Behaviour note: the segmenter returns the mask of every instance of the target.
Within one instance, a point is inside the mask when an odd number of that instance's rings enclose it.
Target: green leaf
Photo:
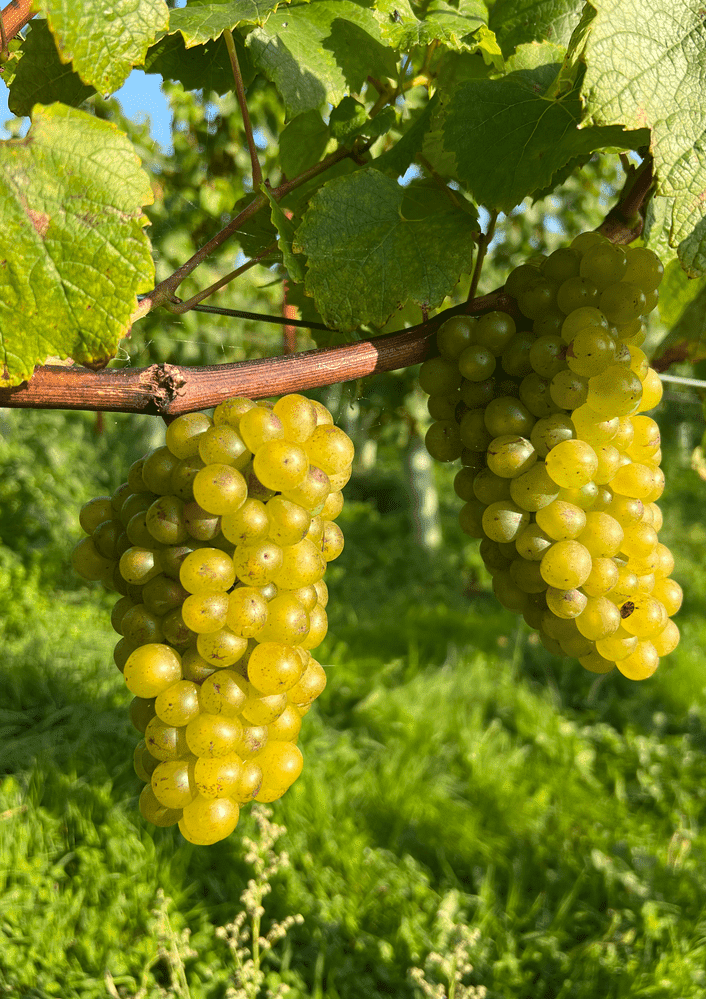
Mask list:
[[[517,82],[523,83],[537,94],[544,95],[548,91],[561,69],[566,51],[564,47],[548,42],[532,42],[519,46],[513,55],[508,58],[505,64],[506,76]]]
[[[692,276],[706,272],[706,148],[706,20],[701,0],[652,0],[647,8],[640,0],[593,0],[597,12],[585,51],[587,67],[583,90],[588,114],[595,124],[622,122],[628,127],[650,128],[658,195],[671,199],[665,224],[670,245],[677,248],[683,265]]]
[[[264,183],[260,189],[268,196],[271,208],[271,220],[278,233],[278,245],[283,257],[283,262],[290,278],[297,283],[304,281],[305,273],[305,262],[301,255],[294,254],[293,247],[295,236],[295,228],[291,220],[273,197],[271,191]]]
[[[256,257],[267,247],[277,239],[278,233],[264,207],[261,210],[241,224],[237,231],[236,237],[244,253],[249,257]],[[254,195],[248,195],[235,204],[232,211],[234,217],[252,202]]]
[[[706,286],[706,279],[689,279],[676,259],[669,263],[665,269],[664,277],[660,285],[658,306],[660,317],[669,330],[675,325],[686,309],[704,290]]]
[[[376,15],[384,41],[393,48],[406,52],[417,46],[425,46],[435,41],[439,41],[446,46],[455,50],[476,49],[476,45],[464,40],[482,26],[487,26],[487,12],[485,4],[478,0],[458,0],[454,3],[447,3],[442,0],[436,0],[413,6],[409,0],[376,0]]]
[[[311,3],[296,3],[273,13],[264,25],[256,28],[248,35],[247,42],[255,65],[277,88],[283,98],[288,119],[311,109],[323,109],[327,103],[336,106],[350,91],[358,92],[369,75],[380,78],[396,75],[395,53],[381,44],[379,27],[372,12],[352,0],[315,0]]]
[[[453,289],[462,273],[470,271],[477,221],[470,205],[456,204],[436,186],[420,183],[404,188],[376,169],[368,168],[330,182],[314,195],[297,234],[294,250],[308,254],[307,293],[312,295],[326,324],[341,330],[352,330],[364,323],[381,327],[395,310],[410,300],[436,309]]]
[[[584,5],[584,0],[497,0],[490,10],[489,27],[493,30],[504,53],[508,55],[520,44],[535,41],[548,41],[556,45],[566,46],[579,19]]]
[[[319,162],[329,140],[329,128],[323,121],[318,111],[310,110],[298,116],[288,123],[280,134],[280,165],[285,176],[290,179],[296,177],[305,170]]]
[[[115,126],[83,112],[56,104],[49,107],[35,106],[31,128],[25,139],[0,142],[0,302],[0,345],[3,368],[0,383],[13,386],[31,377],[34,366],[50,356],[71,357],[80,364],[101,367],[115,355],[120,340],[128,333],[137,293],[151,288],[154,272],[141,206],[152,202],[151,186],[128,139]]]
[[[85,84],[91,85],[102,94],[112,93],[122,85],[133,67],[142,65],[148,48],[154,41],[157,33],[168,27],[169,11],[165,0],[114,0],[110,4],[100,0],[82,0],[81,4],[66,0],[41,0],[38,6],[45,13],[62,60],[66,62],[73,61],[73,67]]]
[[[603,147],[637,148],[647,140],[645,131],[627,132],[617,127],[579,129],[581,108],[577,89],[560,100],[547,100],[527,89],[525,83],[505,79],[493,81],[475,80],[461,85],[450,99],[445,118],[444,148],[455,155],[458,177],[466,183],[475,200],[488,208],[507,212],[529,195],[548,186],[555,174],[571,160]]]
[[[364,106],[351,97],[345,97],[337,107],[332,110],[329,121],[329,126],[331,134],[340,145],[350,147],[357,136],[362,135],[372,139],[387,133],[396,124],[397,116],[393,107],[388,106],[380,110],[374,117],[370,118]]]
[[[169,34],[179,31],[182,35],[187,49],[218,38],[226,30],[231,30],[240,24],[261,25],[266,21],[271,12],[279,6],[282,0],[235,0],[235,2],[192,4],[187,7],[174,10],[170,13]]]
[[[392,173],[398,176],[404,174],[422,148],[425,135],[431,126],[433,115],[439,103],[438,92],[433,97],[413,120],[407,130],[392,148],[374,160],[372,165],[377,169]]]
[[[23,55],[19,62],[10,87],[9,108],[12,113],[19,116],[29,115],[35,103],[49,104],[58,101],[67,105],[77,106],[95,92],[94,87],[85,85],[71,67],[61,62],[54,39],[45,20],[34,20],[30,23],[28,33],[22,45]]]
[[[233,91],[233,74],[227,48],[223,37],[186,50],[182,34],[164,35],[147,53],[144,65],[144,72],[160,74],[165,80],[179,81],[186,90],[202,90],[206,93],[212,91],[221,96]],[[244,83],[248,85],[256,75],[249,55],[240,36],[237,32],[232,35]]]

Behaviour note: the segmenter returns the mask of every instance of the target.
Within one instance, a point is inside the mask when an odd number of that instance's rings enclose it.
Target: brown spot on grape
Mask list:
[[[623,604],[620,610],[620,614],[622,619],[626,619],[635,611],[635,605],[633,601],[628,601],[624,604]]]

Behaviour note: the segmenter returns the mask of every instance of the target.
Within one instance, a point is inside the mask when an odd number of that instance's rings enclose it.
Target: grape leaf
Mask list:
[[[514,54],[507,59],[505,66],[507,77],[515,81],[523,83],[537,94],[545,94],[551,86],[561,69],[566,49],[562,46],[558,46],[548,42],[532,42],[518,46]]]
[[[362,135],[372,139],[387,133],[394,126],[397,117],[393,107],[388,106],[379,111],[374,117],[370,118],[364,106],[351,97],[345,97],[337,107],[332,110],[329,121],[330,132],[339,144],[350,147],[357,136]]]
[[[372,167],[329,182],[313,196],[295,239],[294,250],[308,254],[307,289],[328,326],[350,331],[363,323],[381,327],[396,309],[410,300],[435,309],[451,291],[462,273],[470,270],[477,224],[476,216],[470,205],[456,204],[433,184],[414,183],[405,188]]]
[[[548,41],[557,45],[566,46],[579,19],[584,5],[583,0],[497,0],[490,10],[489,19],[489,27],[493,30],[504,54],[508,55],[520,44],[535,41]]]
[[[242,222],[236,233],[236,237],[244,253],[251,258],[257,256],[267,247],[277,239],[278,233],[264,207],[254,215]],[[247,195],[235,204],[233,210],[234,217],[252,202],[253,196]]]
[[[583,92],[589,117],[597,124],[623,123],[628,127],[650,128],[658,195],[671,199],[666,225],[671,246],[677,247],[682,264],[692,276],[706,272],[706,103],[703,98],[706,86],[706,21],[701,0],[653,0],[649,5],[633,0],[593,0],[597,11],[585,50],[587,68]]]
[[[628,132],[617,126],[579,129],[581,109],[577,88],[560,100],[547,100],[527,89],[524,82],[504,79],[495,81],[475,80],[462,84],[450,98],[445,117],[444,148],[455,155],[457,176],[466,183],[475,200],[490,209],[508,212],[527,196],[549,185],[554,175],[571,160],[603,147],[634,149],[645,143],[648,134],[643,130]]]
[[[375,168],[392,173],[398,176],[404,174],[422,148],[425,135],[431,126],[433,114],[438,104],[438,92],[433,97],[413,120],[407,130],[391,149],[375,159],[372,164]]]
[[[187,49],[220,37],[224,30],[230,30],[240,24],[253,24],[262,25],[267,19],[270,13],[278,7],[283,0],[234,0],[236,2],[192,4],[188,7],[172,10],[170,15],[169,34],[180,31],[185,42]]]
[[[665,269],[664,277],[660,285],[658,306],[660,317],[669,330],[674,326],[687,307],[704,291],[706,283],[704,279],[689,279],[677,260],[673,260]]]
[[[35,106],[32,125],[25,139],[0,142],[0,357],[3,367],[0,384],[15,385],[30,378],[34,367],[49,356],[70,357],[84,365],[101,368],[115,355],[120,340],[129,332],[131,317],[136,308],[136,293],[150,289],[155,274],[141,206],[153,202],[150,184],[127,137],[116,126],[81,111],[54,104],[49,107]]]
[[[288,119],[311,109],[323,109],[327,103],[336,106],[349,91],[358,91],[369,75],[379,78],[396,75],[395,53],[381,44],[379,27],[372,12],[352,0],[316,0],[310,3],[295,3],[272,14],[264,25],[251,31],[246,39],[255,65],[276,86],[284,101]]]
[[[466,37],[474,32],[481,26],[487,26],[487,10],[482,0],[458,0],[454,3],[447,3],[442,0],[434,0],[414,6],[407,0],[376,0],[376,14],[383,40],[392,47],[406,52],[417,46],[425,46],[434,41],[440,41],[446,46],[456,50],[475,49],[476,45],[465,41]]]
[[[271,221],[278,234],[278,246],[282,254],[283,263],[287,270],[289,276],[294,282],[301,283],[305,276],[305,262],[302,256],[293,252],[293,246],[295,235],[295,228],[291,220],[282,208],[273,197],[269,187],[263,184],[261,189],[269,199],[271,208]]]
[[[222,37],[187,50],[181,33],[164,36],[148,50],[145,60],[144,71],[161,75],[164,79],[180,82],[186,90],[202,90],[207,93],[211,91],[221,95],[231,92],[233,88],[233,73],[225,41]],[[255,75],[249,55],[237,31],[233,38],[243,80],[247,86]]]
[[[329,140],[329,130],[318,111],[310,110],[296,117],[285,126],[280,135],[280,165],[286,177],[293,178],[319,161]]]
[[[29,115],[35,103],[48,104],[59,101],[67,105],[77,106],[96,91],[84,83],[71,67],[61,62],[54,39],[45,20],[34,20],[30,24],[28,33],[23,43],[23,57],[19,62],[10,87],[9,108],[12,113],[19,116]]]

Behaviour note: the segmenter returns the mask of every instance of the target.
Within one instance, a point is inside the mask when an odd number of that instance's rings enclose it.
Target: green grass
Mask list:
[[[413,999],[408,969],[445,944],[437,913],[442,903],[479,933],[467,982],[487,987],[489,999],[697,999],[706,991],[706,837],[701,827],[706,802],[705,531],[698,514],[706,489],[673,450],[664,537],[675,550],[686,595],[681,646],[649,681],[636,685],[616,674],[596,679],[571,661],[554,659],[494,600],[474,547],[456,528],[448,471],[441,470],[445,549],[433,556],[413,546],[406,509],[379,514],[372,502],[350,502],[342,518],[347,548],[330,570],[330,633],[321,654],[330,682],[302,728],[305,772],[274,810],[292,865],[275,877],[264,921],[303,913],[269,963],[271,985],[288,982],[294,999],[366,999],[387,995]],[[112,661],[106,597],[65,584],[57,566],[67,547],[66,533],[57,528],[43,540],[42,557],[55,588],[45,592],[40,568],[18,543],[0,550],[0,618],[4,630],[0,696],[0,996],[104,999],[108,970],[120,995],[133,996],[144,976],[148,999],[162,995],[169,982],[168,963],[155,959],[159,945],[153,915],[160,889],[171,899],[172,925],[192,932],[185,970],[193,999],[224,998],[232,967],[226,945],[213,930],[234,918],[249,871],[239,837],[255,829],[247,810],[230,841],[207,848],[191,847],[173,829],[154,830],[140,821],[131,759],[136,737],[126,720],[127,693]]]

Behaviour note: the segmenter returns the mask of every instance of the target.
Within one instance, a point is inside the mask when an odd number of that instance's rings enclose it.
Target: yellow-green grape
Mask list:
[[[204,510],[197,502],[193,501],[185,504],[183,520],[188,536],[197,541],[214,541],[220,535],[221,518]]]
[[[189,595],[184,601],[182,608],[182,617],[185,625],[192,631],[198,634],[204,634],[217,631],[225,625],[229,606],[229,594],[224,591],[199,591],[198,593]]]
[[[567,440],[559,443],[546,455],[545,464],[548,475],[558,486],[568,488],[580,488],[592,480],[598,466],[598,461],[595,451],[587,442],[580,440]]]
[[[590,378],[601,373],[610,365],[614,363],[617,344],[615,339],[609,331],[598,327],[589,327],[578,332],[571,341],[566,352],[566,361],[570,370],[579,375]]]
[[[307,613],[315,607],[318,601],[318,595],[315,586],[313,584],[295,589],[279,589],[277,596],[283,596],[288,595],[296,598]]]
[[[600,291],[621,280],[625,277],[628,263],[626,252],[623,247],[609,243],[600,243],[588,248],[583,255],[580,266],[580,274],[593,282]]]
[[[523,614],[528,606],[529,602],[529,597],[514,581],[508,570],[502,570],[493,574],[492,585],[495,596],[503,607],[516,613]]]
[[[499,311],[493,311],[484,315],[479,319],[475,330],[474,341],[489,350],[496,356],[501,355],[516,333],[516,325],[513,318],[506,313]]]
[[[151,504],[146,512],[145,521],[147,528],[154,540],[161,544],[170,545],[178,544],[186,540],[188,534],[184,522],[184,502],[178,498],[173,496],[162,496]]]
[[[316,400],[309,400],[314,409],[317,420],[317,426],[326,425],[333,425],[333,417],[326,407],[321,403]]]
[[[554,502],[536,512],[536,523],[547,535],[555,541],[564,541],[577,539],[586,524],[586,513],[581,507],[557,498]]]
[[[628,282],[639,285],[646,294],[657,289],[663,277],[664,268],[660,260],[654,252],[644,247],[628,247],[626,251],[627,259],[627,267],[623,279]]]
[[[427,411],[434,421],[454,421],[455,415],[458,404],[461,400],[460,391],[457,390],[454,394],[448,396],[440,395],[429,396],[427,400]]]
[[[284,438],[284,427],[279,417],[270,410],[260,404],[251,408],[241,415],[238,427],[239,432],[248,450],[254,454],[267,442]]]
[[[309,466],[307,454],[304,448],[290,441],[284,440],[271,440],[262,445],[255,454],[253,461],[253,469],[258,478],[266,487],[275,491],[283,491],[295,488],[301,484],[306,476]]]
[[[564,281],[558,288],[556,301],[560,310],[567,315],[577,309],[585,307],[595,307],[599,305],[600,294],[595,284],[586,278],[579,276],[574,276]]]
[[[616,365],[611,365],[600,374],[590,378],[588,386],[587,403],[595,411],[610,418],[630,415],[637,410],[643,395],[643,384],[637,376],[628,368]]]
[[[610,486],[613,493],[632,498],[646,500],[654,490],[655,484],[655,470],[644,464],[633,462],[619,468],[611,481]]]
[[[613,327],[621,341],[625,344],[639,346],[643,344],[646,338],[647,331],[645,322],[640,317],[627,324],[618,324]]]
[[[112,517],[119,517],[124,503],[127,498],[132,492],[127,482],[124,482],[114,491],[110,498],[111,507],[113,512]]]
[[[105,558],[113,560],[119,557],[118,546],[120,536],[123,532],[123,527],[120,521],[110,519],[99,524],[94,531],[92,537],[93,542],[98,553]]]
[[[641,639],[649,638],[663,629],[667,620],[667,614],[664,605],[658,600],[649,594],[636,594],[635,596],[621,605],[620,610],[622,625],[625,630]]]
[[[659,664],[659,657],[652,642],[648,641],[638,641],[636,648],[626,657],[616,662],[619,671],[627,678],[633,680],[641,680],[652,676]]]
[[[578,661],[588,671],[598,674],[604,674],[613,670],[616,664],[612,660],[607,660],[603,657],[595,649],[586,655],[582,655],[578,657]]]
[[[517,297],[518,307],[524,316],[530,319],[536,319],[555,308],[557,288],[556,283],[538,274],[535,279],[522,290]]]
[[[147,748],[144,740],[141,740],[135,748],[133,756],[133,767],[135,772],[139,779],[148,784],[150,783],[151,775],[159,764],[159,761],[152,757]]]
[[[513,501],[524,510],[531,512],[535,512],[547,506],[557,498],[559,489],[549,475],[543,462],[537,462],[533,467],[521,475],[510,480],[510,494]]]
[[[488,505],[482,517],[482,526],[487,537],[496,542],[509,542],[514,541],[522,530],[529,522],[529,513],[510,500],[502,500]]]
[[[658,424],[651,418],[642,414],[636,414],[631,420],[633,428],[633,439],[625,450],[629,457],[634,461],[642,462],[648,459],[659,451],[661,442],[661,437]]]
[[[304,670],[301,656],[287,644],[274,641],[264,641],[254,649],[248,662],[248,679],[261,694],[268,695],[279,694],[292,688],[300,679]]]
[[[207,663],[203,660],[195,646],[186,648],[181,652],[182,662],[182,671],[184,679],[190,680],[200,685],[207,678],[215,673],[217,669],[213,664]]]
[[[234,752],[241,760],[246,761],[250,759],[260,752],[268,740],[268,731],[266,725],[261,725],[245,724],[241,730],[241,734],[234,747]]]
[[[620,612],[614,603],[603,596],[588,597],[586,606],[581,614],[576,619],[577,628],[584,637],[591,641],[596,641],[607,638],[614,634],[620,626]]]
[[[210,714],[201,712],[186,726],[185,737],[189,751],[198,757],[215,758],[227,757],[236,752],[235,747],[241,735],[242,729],[241,723],[234,718],[223,715]]]
[[[456,363],[441,357],[436,357],[423,362],[420,368],[419,377],[419,385],[427,395],[449,395],[460,388],[462,381],[462,376]],[[318,465],[312,458],[312,463]]]
[[[352,475],[353,467],[351,464],[339,472],[331,475],[329,477],[331,492],[341,491],[349,481]]]
[[[466,316],[455,316],[448,320],[439,327],[436,336],[436,343],[442,358],[448,361],[455,361],[466,348],[474,342],[474,334],[479,320]]]
[[[301,729],[302,719],[302,715],[298,708],[292,704],[288,704],[282,713],[274,722],[267,726],[269,743],[280,741],[296,743]]]
[[[454,491],[459,498],[465,502],[474,498],[475,494],[473,488],[474,481],[477,474],[473,468],[467,467],[462,467],[457,473],[454,479]]]
[[[478,382],[472,382],[464,380],[458,397],[469,409],[484,408],[495,398],[496,388],[494,378]],[[455,419],[456,408],[459,402],[455,395],[445,397],[453,402],[453,407],[446,419]]]
[[[515,546],[518,553],[521,557],[530,561],[539,561],[554,542],[541,528],[537,523],[530,523],[520,532],[515,540]],[[506,568],[500,564],[499,568]]]
[[[251,586],[240,586],[227,595],[227,609],[225,622],[234,633],[244,638],[249,638],[257,635],[266,624],[268,619],[268,603],[258,588]]]
[[[324,668],[314,659],[310,657],[298,682],[287,691],[287,701],[300,706],[312,703],[321,693],[326,685],[326,677]]]
[[[251,725],[256,727],[266,726],[275,720],[285,709],[287,702],[286,693],[282,693],[263,695],[251,687],[251,692],[241,710],[241,717]]]
[[[155,717],[155,710],[156,698],[148,698],[134,697],[130,703],[129,709],[130,719],[133,726],[138,732],[144,734],[147,725],[151,718]]]
[[[644,315],[646,310],[646,299],[644,291],[637,285],[624,281],[605,287],[600,296],[600,309],[606,316],[611,325],[624,325]]]
[[[677,647],[680,637],[679,627],[673,621],[668,620],[664,628],[650,639],[658,656],[661,657],[668,655]]]
[[[247,698],[251,688],[247,680],[234,670],[226,668],[214,673],[203,681],[199,689],[199,702],[200,710],[207,714],[214,715],[221,715],[232,718],[238,715]]]
[[[563,247],[552,252],[542,263],[540,267],[541,273],[552,282],[561,283],[569,278],[579,274],[580,255],[575,249]]]
[[[507,571],[515,558],[506,556],[502,551],[498,543],[493,541],[482,535],[482,526],[480,535],[482,538],[479,548],[479,552],[485,566],[491,574],[502,571]]]
[[[463,533],[472,538],[483,538],[483,534],[482,517],[487,505],[476,499],[474,499],[464,504],[458,515],[459,524]]]
[[[663,523],[663,515],[658,505],[653,502],[649,502],[644,506],[643,519],[652,526],[657,531],[661,530]]]
[[[593,558],[602,558],[611,557],[617,554],[621,547],[624,535],[623,529],[618,521],[608,513],[589,510],[586,515],[586,526],[578,537],[579,541],[587,548]]]
[[[590,444],[595,448],[611,442],[617,433],[619,426],[619,417],[610,418],[595,412],[587,403],[572,411],[571,420],[576,431],[576,437]]]
[[[306,452],[311,463],[330,475],[338,473],[349,467],[354,459],[354,447],[351,440],[343,430],[334,426],[318,426],[312,435],[306,442]]]
[[[530,440],[518,435],[501,435],[490,442],[487,449],[487,463],[490,470],[500,477],[509,478],[517,477],[530,469],[537,459],[537,454]]]
[[[343,495],[340,489],[330,493],[320,514],[321,518],[325,521],[334,521],[339,515],[343,509],[344,501]]]
[[[451,462],[460,457],[463,446],[459,425],[452,420],[444,420],[432,423],[425,436],[425,446],[431,457],[438,461],[445,462]]]
[[[566,367],[566,343],[557,335],[547,334],[536,339],[530,348],[529,357],[533,370],[542,377],[551,380],[558,372]]]
[[[683,592],[681,586],[674,580],[670,578],[656,579],[655,586],[652,592],[652,596],[663,604],[669,617],[671,617],[677,613],[681,607],[683,599]]]
[[[331,490],[331,481],[328,475],[321,469],[312,465],[302,483],[296,489],[286,490],[283,493],[284,498],[301,505],[313,515],[320,512]]]
[[[323,555],[309,539],[306,538],[294,545],[281,549],[282,560],[272,578],[276,585],[288,589],[296,589],[300,587],[313,584],[324,575],[326,564]]]
[[[182,816],[182,810],[168,808],[160,803],[155,796],[151,784],[147,783],[143,788],[139,800],[139,809],[143,818],[155,826],[166,827],[177,824]]]
[[[559,499],[569,502],[585,510],[589,510],[595,503],[598,497],[599,492],[599,488],[592,480],[579,488],[573,488],[562,487],[559,492]]]
[[[638,641],[637,637],[632,635],[628,632],[620,625],[616,631],[610,636],[596,641],[596,648],[599,653],[606,658],[617,662],[624,659],[636,649]]]
[[[136,547],[132,547],[123,553],[119,561],[120,572],[124,580],[129,584],[142,585],[148,582],[162,571],[158,551]]]
[[[564,315],[556,306],[533,321],[532,326],[532,331],[538,338],[551,337],[560,337],[561,330],[564,319]],[[534,365],[532,358],[530,362]]]
[[[86,534],[91,535],[99,525],[113,518],[114,512],[110,497],[106,496],[100,496],[89,501],[81,507],[79,514],[79,523]]]
[[[275,741],[268,743],[255,760],[262,770],[263,777],[261,787],[256,796],[256,800],[262,802],[271,802],[280,798],[299,776],[303,767],[303,756],[298,747],[289,742]]]
[[[221,519],[221,530],[225,538],[235,545],[249,544],[263,540],[268,536],[270,526],[265,504],[259,500],[248,498],[235,513],[225,515]]]
[[[167,495],[172,491],[171,480],[173,473],[180,463],[180,459],[173,454],[167,446],[163,446],[156,449],[146,456],[142,469],[142,477],[145,487],[152,493],[158,495]]]
[[[179,583],[163,574],[159,574],[148,582],[142,589],[142,596],[145,607],[155,615],[162,615],[181,605],[187,593]]]
[[[653,487],[645,498],[648,503],[654,502],[661,497],[665,487],[665,479],[664,472],[658,467],[652,467]]]
[[[328,629],[328,620],[326,612],[322,606],[316,605],[309,614],[309,632],[305,639],[301,640],[299,644],[302,649],[313,649],[319,646],[326,636]]]
[[[129,657],[125,665],[123,673],[127,687],[133,695],[145,698],[157,697],[161,692],[182,678],[180,656],[166,644],[150,643],[137,648]]]
[[[464,448],[477,452],[485,452],[492,439],[485,424],[484,413],[480,408],[467,411],[462,417],[459,424],[454,424],[455,432],[448,431],[449,440],[453,439],[456,443],[456,447],[453,453],[458,449],[458,441],[462,448],[461,455]],[[428,448],[429,432],[425,441]],[[430,451],[433,457],[436,456]],[[450,458],[446,460],[456,460]]]
[[[259,642],[285,642],[291,644],[296,644],[305,639],[309,632],[310,626],[309,615],[298,599],[290,593],[281,592],[267,604],[267,621],[257,636]]]
[[[598,309],[594,307],[580,307],[569,314],[564,318],[561,329],[561,338],[565,344],[570,343],[577,334],[587,329],[602,330],[609,330],[610,326],[604,314]]]
[[[542,579],[538,562],[528,561],[518,556],[511,564],[509,570],[510,576],[513,581],[524,593],[531,594],[543,593],[547,588],[546,582]]]
[[[496,359],[492,352],[481,345],[473,344],[464,349],[457,361],[458,372],[466,379],[473,382],[482,382],[489,378],[494,372],[496,365]]]
[[[163,691],[156,697],[154,707],[156,716],[166,725],[180,727],[184,726],[199,713],[199,688],[197,684],[188,680],[178,680]]]
[[[188,554],[182,562],[179,574],[181,585],[190,593],[197,593],[205,591],[225,591],[231,588],[235,580],[236,572],[233,561],[228,555],[216,548],[201,548]]]
[[[75,547],[72,552],[71,561],[74,571],[83,578],[92,581],[100,581],[106,579],[112,579],[113,572],[116,560],[107,558],[99,553],[92,538],[83,538]]]
[[[539,268],[530,262],[527,262],[513,269],[508,276],[505,285],[505,292],[509,295],[515,298],[531,284],[536,280],[539,275]]]
[[[246,639],[236,633],[226,626],[217,631],[204,634],[199,634],[196,645],[199,655],[207,662],[220,668],[231,666],[242,658],[247,648],[248,643]]]
[[[512,397],[504,396],[496,398],[489,402],[484,411],[484,421],[486,428],[493,438],[505,435],[518,435],[528,437],[536,422],[535,418],[521,401]]]
[[[642,557],[648,555],[656,549],[659,542],[657,532],[650,526],[641,522],[626,526],[624,539],[621,548],[626,555]],[[669,575],[668,571],[663,575]]]
[[[268,540],[257,543],[238,546],[234,553],[233,562],[235,573],[240,581],[251,586],[262,586],[275,580],[284,560],[284,551],[290,549],[283,549],[273,541]]]
[[[649,367],[649,362],[644,352],[635,344],[626,345],[630,358],[629,367],[633,371],[642,382],[647,374]]]
[[[568,415],[557,413],[536,421],[530,435],[530,440],[536,451],[539,458],[545,458],[551,449],[563,441],[576,438],[576,432],[572,422]]]
[[[142,604],[136,604],[125,612],[121,620],[122,633],[126,640],[136,645],[144,645],[150,643],[161,643],[165,637],[163,631],[162,618],[152,613]]]
[[[186,840],[196,845],[210,845],[224,839],[232,833],[237,825],[239,817],[239,805],[230,798],[207,798],[200,795],[184,809],[179,823],[179,829]]]
[[[602,444],[592,443],[598,460],[598,466],[593,478],[594,482],[598,485],[607,485],[612,479],[620,465],[620,453],[615,447],[610,444]]]
[[[609,593],[617,585],[619,577],[619,569],[611,557],[597,556],[592,556],[592,572],[582,586],[583,591],[589,596],[593,597],[602,596]],[[583,535],[579,535],[579,540],[582,541]]]
[[[167,808],[176,809],[181,809],[193,801],[197,794],[197,789],[194,776],[194,759],[187,759],[171,760],[160,762],[151,775],[151,786],[157,800]]]
[[[268,520],[269,532],[269,538],[280,546],[289,546],[302,540],[306,535],[312,519],[308,510],[296,503],[281,496],[274,496],[265,505],[265,509]]]
[[[252,456],[237,430],[232,426],[226,423],[209,428],[199,439],[198,454],[200,459],[204,464],[224,464],[240,469],[244,468]]]
[[[188,751],[185,736],[185,728],[167,725],[155,716],[148,724],[145,731],[145,743],[152,756],[161,761],[181,759]]]
[[[123,637],[116,645],[113,652],[113,656],[115,664],[119,671],[123,673],[126,661],[132,653],[138,646]]]
[[[503,371],[512,377],[521,378],[533,371],[529,355],[530,350],[537,338],[532,332],[520,332],[511,339],[501,354],[501,363]]]
[[[234,797],[240,781],[243,775],[244,763],[235,755],[225,757],[211,758],[204,757],[197,759],[194,765],[194,782],[198,792],[202,797],[213,799]]]
[[[559,409],[550,397],[550,381],[531,371],[523,379],[519,387],[519,397],[534,418],[545,418]]]
[[[321,549],[323,555],[326,562],[330,562],[339,557],[343,550],[344,546],[344,536],[340,527],[334,521],[326,521],[324,526]]]
[[[219,426],[227,424],[237,429],[242,415],[250,409],[256,406],[256,403],[249,399],[242,397],[234,397],[219,404],[214,411],[213,422],[215,426]]]
[[[241,508],[248,495],[248,488],[245,478],[237,469],[225,464],[210,464],[199,471],[194,478],[193,483],[194,500],[207,512],[216,515],[232,514]]]
[[[182,459],[198,455],[199,441],[200,437],[212,426],[212,422],[206,414],[200,413],[189,413],[178,417],[168,425],[166,432],[166,444],[172,454],[178,459]]]
[[[487,467],[479,472],[474,479],[473,492],[476,499],[486,506],[504,499],[510,499],[510,480],[497,475]]]
[[[572,410],[576,409],[585,403],[588,396],[588,379],[574,372],[567,368],[558,372],[551,380],[549,390],[552,401],[561,409]]]
[[[546,553],[543,557],[540,564],[542,577],[548,585],[558,589],[568,590],[580,587],[590,575],[592,564],[590,553],[582,544],[574,540],[557,541]]]
[[[120,513],[120,521],[126,527],[134,519],[135,515],[141,512],[146,512],[157,497],[154,493],[142,493],[138,494],[132,493],[125,498]]]
[[[546,606],[556,616],[563,619],[575,619],[582,613],[586,606],[588,598],[581,590],[576,588],[564,590],[548,586],[546,590]]]
[[[282,397],[274,404],[273,412],[280,420],[284,429],[285,438],[292,442],[301,444],[312,435],[317,425],[317,417],[315,408],[307,398],[298,394],[289,394]]]
[[[253,800],[259,791],[262,784],[262,771],[258,763],[253,759],[244,761],[241,775],[230,797],[240,805],[245,804]]]

